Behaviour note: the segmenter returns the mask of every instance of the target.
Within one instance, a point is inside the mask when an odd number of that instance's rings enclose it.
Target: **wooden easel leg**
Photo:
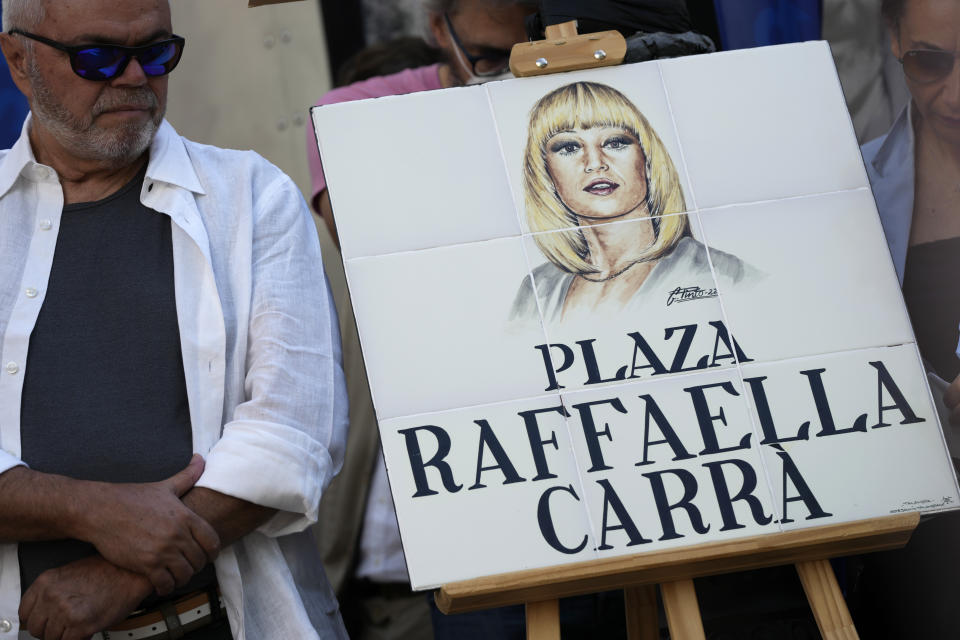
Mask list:
[[[529,602],[525,604],[526,618],[526,640],[560,640],[559,600],[554,599],[537,602]]]
[[[796,568],[822,636],[826,640],[857,640],[859,637],[831,566],[828,560],[816,560],[796,563]]]
[[[636,587],[629,587],[624,589],[627,635],[628,640],[659,640],[659,628],[658,613],[656,601],[656,585],[651,585]]]
[[[693,581],[692,579],[687,579],[660,584],[671,640],[705,640],[705,635]]]

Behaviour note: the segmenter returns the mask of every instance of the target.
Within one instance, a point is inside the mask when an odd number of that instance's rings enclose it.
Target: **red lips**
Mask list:
[[[583,190],[584,191],[593,195],[604,196],[608,195],[614,192],[621,185],[606,179],[596,179],[588,184]]]

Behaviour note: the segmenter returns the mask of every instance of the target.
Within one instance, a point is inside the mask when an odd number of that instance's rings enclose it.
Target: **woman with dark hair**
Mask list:
[[[960,300],[950,285],[960,266],[960,64],[960,3],[956,0],[883,0],[882,11],[890,33],[892,52],[901,63],[912,100],[886,135],[865,145],[862,150],[874,195],[914,329],[919,349],[931,374],[934,397],[940,408],[948,444],[954,439],[951,423],[960,426],[960,365],[958,343]],[[905,549],[866,556],[859,586],[858,624],[866,637],[960,638],[960,618],[955,607],[960,595],[960,512],[951,512],[922,521]],[[956,465],[960,451],[956,445],[950,447]]]
[[[888,134],[863,146],[863,154],[897,272],[900,277],[921,353],[938,375],[946,381],[955,381],[946,399],[955,420],[960,420],[960,361],[957,357],[960,319],[960,298],[943,296],[939,282],[960,265],[960,149],[960,66],[956,65],[960,43],[960,4],[954,0],[883,0],[882,11],[889,28],[893,53],[901,63],[912,99]]]

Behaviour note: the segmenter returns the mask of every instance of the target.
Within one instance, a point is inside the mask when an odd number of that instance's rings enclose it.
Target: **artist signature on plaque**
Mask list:
[[[687,302],[701,299],[717,297],[718,293],[716,288],[709,289],[705,289],[698,286],[692,287],[678,287],[669,292],[666,305],[669,306],[674,303]]]
[[[942,499],[925,499],[906,501],[898,508],[890,509],[891,514],[916,511],[921,509],[928,510],[938,508],[946,508],[954,505],[954,498],[945,495]]]

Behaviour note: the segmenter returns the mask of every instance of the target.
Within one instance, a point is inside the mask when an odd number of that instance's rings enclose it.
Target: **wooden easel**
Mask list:
[[[444,585],[435,596],[438,607],[447,614],[464,612],[522,603],[526,605],[528,640],[560,640],[559,598],[619,589],[625,590],[626,626],[630,640],[655,640],[660,637],[655,588],[660,585],[670,636],[675,640],[701,640],[705,637],[692,578],[788,564],[795,564],[823,640],[855,640],[858,636],[828,559],[834,557],[898,548],[906,544],[919,521],[919,513],[909,513],[842,524],[757,536],[730,541],[504,574]]]

